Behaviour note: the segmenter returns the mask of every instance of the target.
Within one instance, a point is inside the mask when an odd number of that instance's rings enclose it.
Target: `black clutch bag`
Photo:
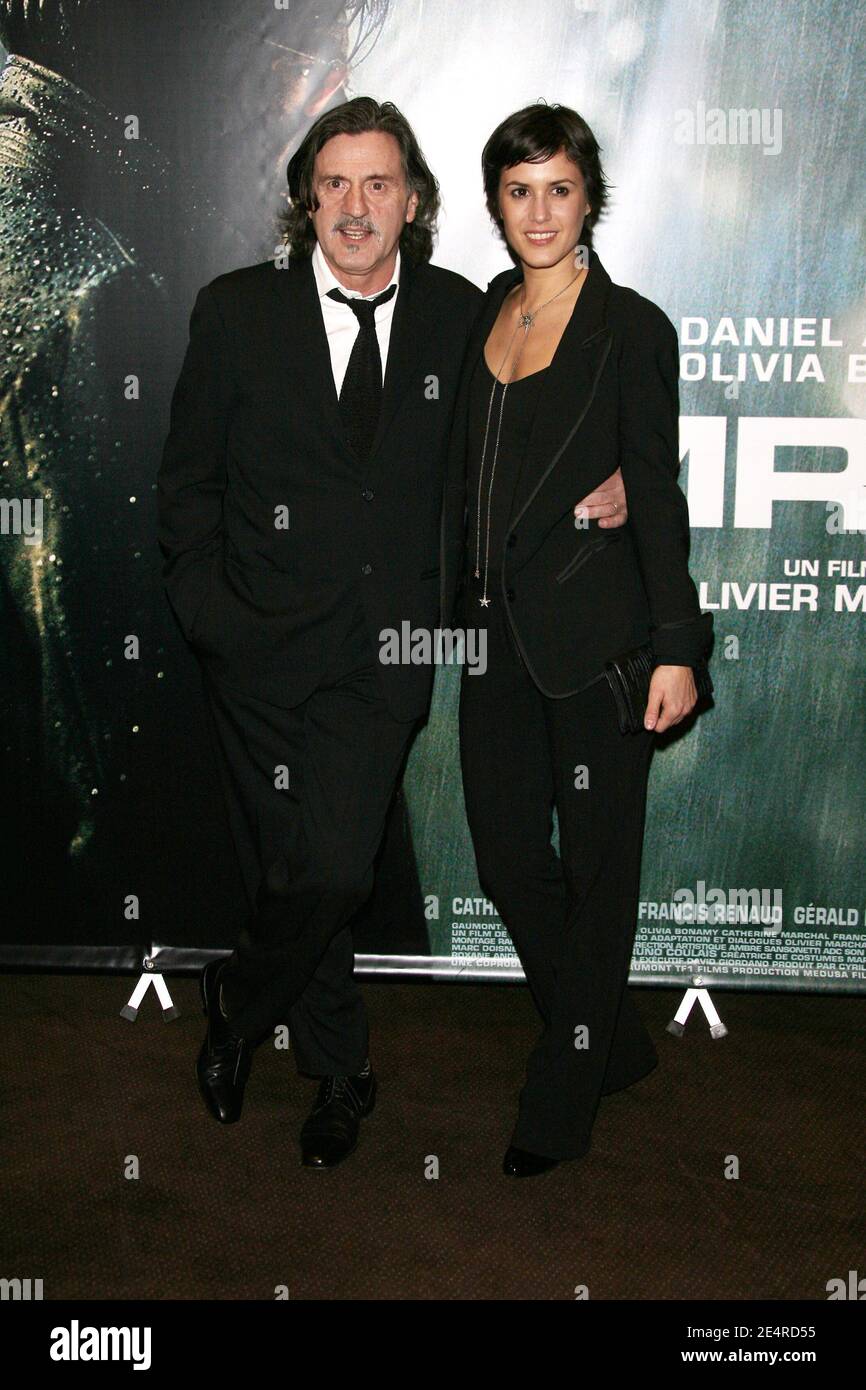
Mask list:
[[[627,652],[605,664],[605,675],[615,701],[620,731],[624,734],[638,732],[643,726],[654,662],[651,643],[646,643]],[[707,698],[714,690],[706,661],[702,660],[692,668],[699,700]]]

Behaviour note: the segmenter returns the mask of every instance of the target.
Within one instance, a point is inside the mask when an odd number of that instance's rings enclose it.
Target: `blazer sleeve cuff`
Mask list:
[[[696,618],[669,624],[661,624],[652,630],[651,639],[654,660],[656,664],[694,666],[707,657],[712,639],[713,617],[711,613],[705,613]]]

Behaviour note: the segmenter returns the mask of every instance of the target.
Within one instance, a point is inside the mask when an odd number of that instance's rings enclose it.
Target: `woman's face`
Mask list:
[[[561,151],[542,163],[522,163],[503,170],[500,176],[499,205],[508,244],[524,263],[533,268],[547,268],[572,255],[578,242],[588,208],[583,177],[579,168]]]

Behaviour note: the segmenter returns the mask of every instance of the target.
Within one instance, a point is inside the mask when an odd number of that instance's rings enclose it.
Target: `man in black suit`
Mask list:
[[[165,584],[178,621],[203,667],[230,819],[253,912],[230,961],[209,963],[201,980],[208,1029],[198,1062],[199,1085],[210,1112],[224,1124],[239,1118],[253,1046],[287,1015],[299,1070],[322,1080],[301,1136],[302,1162],[328,1168],[351,1152],[376,1096],[363,1003],[353,978],[352,917],[372,891],[374,860],[411,738],[431,698],[432,666],[380,663],[377,637],[385,629],[435,629],[440,615],[440,517],[445,459],[461,361],[482,296],[465,278],[430,265],[439,191],[405,118],[391,105],[360,97],[319,117],[289,165],[288,262],[277,259],[220,276],[199,292],[192,316],[189,346],[175,392],[158,487]],[[596,517],[625,511],[620,481],[612,479],[610,496],[583,499]]]

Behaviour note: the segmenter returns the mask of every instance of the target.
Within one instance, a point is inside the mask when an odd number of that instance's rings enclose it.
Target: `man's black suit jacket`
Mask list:
[[[376,648],[383,629],[436,628],[440,601],[440,517],[448,444],[462,358],[483,295],[455,272],[414,262],[404,255],[389,344],[378,433],[368,465],[358,463],[343,430],[312,262],[294,259],[283,269],[271,261],[221,275],[199,292],[192,315],[189,346],[173,396],[170,425],[158,479],[159,534],[167,593],[185,636],[214,679],[262,700],[292,708],[319,684],[361,597]],[[400,720],[420,717],[429,701],[433,671],[429,665],[378,665],[390,711]]]
[[[522,468],[516,482],[503,561],[491,589],[493,603],[504,603],[515,638],[539,690],[555,699],[577,692],[602,672],[606,661],[650,639],[658,662],[693,666],[709,649],[713,616],[701,613],[696,590],[688,570],[689,530],[687,502],[678,484],[679,354],[676,330],[660,308],[630,289],[613,284],[595,252],[591,252],[588,274],[552,362],[545,375]],[[451,618],[465,560],[467,385],[507,292],[522,276],[513,268],[493,279],[470,337],[455,416],[442,519],[442,612]],[[622,468],[629,513],[627,524],[617,529],[575,528],[573,506],[617,469]]]

